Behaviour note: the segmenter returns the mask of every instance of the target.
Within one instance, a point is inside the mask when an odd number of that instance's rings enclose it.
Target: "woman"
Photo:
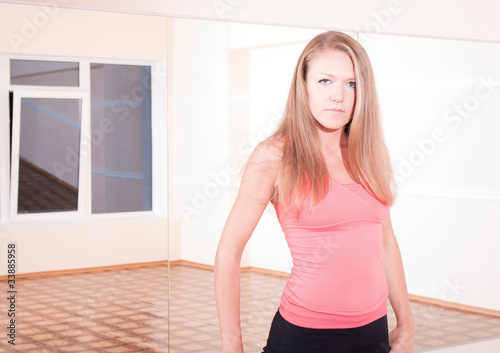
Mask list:
[[[271,137],[258,145],[249,160],[242,178],[238,196],[228,218],[220,240],[215,261],[216,295],[222,342],[222,352],[243,353],[239,308],[240,291],[239,271],[242,252],[268,203],[273,202],[293,258],[293,268],[282,295],[279,308],[273,320],[264,353],[296,353],[413,352],[414,324],[409,302],[401,256],[391,224],[389,209],[395,199],[391,190],[392,174],[388,153],[383,138],[373,75],[369,58],[360,44],[349,36],[338,32],[326,32],[315,37],[306,47],[299,58],[294,75],[282,123]],[[397,316],[397,327],[388,334],[387,319],[387,297]]]

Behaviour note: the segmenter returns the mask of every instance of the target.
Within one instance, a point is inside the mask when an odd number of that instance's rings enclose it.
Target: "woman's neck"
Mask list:
[[[322,150],[326,153],[332,153],[339,152],[341,149],[345,149],[347,146],[347,136],[345,133],[343,128],[333,131],[325,131],[319,130],[319,136]]]

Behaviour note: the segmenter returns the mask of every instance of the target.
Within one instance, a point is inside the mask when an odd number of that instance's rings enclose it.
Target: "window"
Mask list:
[[[37,214],[66,216],[148,211],[153,210],[152,141],[152,80],[151,65],[131,65],[119,63],[74,62],[39,60],[11,59],[9,75],[10,87],[9,107],[10,111],[10,218]]]
[[[17,212],[19,213],[78,210],[78,181],[80,146],[81,118],[81,99],[27,98],[21,98],[20,107],[20,115],[15,121],[14,130],[19,136],[19,144],[14,147],[18,179],[17,198]],[[68,159],[68,155],[72,155],[73,161]]]
[[[151,71],[149,67],[141,66],[91,64],[91,90],[92,166],[92,213],[104,213],[126,211],[152,210],[151,173]]]
[[[10,81],[12,85],[24,85],[47,86],[60,86],[79,87],[79,64],[74,62],[35,61],[33,60],[10,60]]]

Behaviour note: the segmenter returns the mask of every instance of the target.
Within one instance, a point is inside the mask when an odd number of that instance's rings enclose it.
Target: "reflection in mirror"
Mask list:
[[[11,84],[16,85],[50,86],[60,86],[77,87],[79,84],[79,64],[74,62],[39,61],[31,60],[10,60],[10,68]]]
[[[76,99],[27,98],[21,98],[19,161],[18,206],[18,213],[22,213],[77,210],[78,200],[78,184],[79,162],[81,107],[81,101]],[[73,152],[75,165],[64,173],[57,173],[61,166],[65,164],[68,149]]]
[[[35,352],[75,351],[96,352],[168,352],[168,235],[167,204],[168,200],[166,63],[167,59],[167,17],[95,11],[57,6],[0,2],[0,31],[5,37],[18,38],[17,44],[8,40],[0,41],[0,171],[0,262],[4,263],[0,271],[6,282],[9,274],[11,290],[22,293],[16,302],[16,329],[9,327],[9,339],[0,343],[1,349]],[[43,28],[31,27],[33,21],[43,20]],[[22,23],[37,31],[26,33]],[[7,267],[7,244],[11,250]]]
[[[397,203],[392,210],[393,223],[403,257],[416,325],[416,350],[500,335],[500,288],[492,280],[491,264],[500,265],[494,249],[499,249],[496,215],[500,212],[500,171],[498,159],[491,159],[491,152],[500,150],[500,122],[495,112],[500,111],[500,44],[377,35],[371,35],[363,44],[372,60],[380,99],[385,134],[398,187]],[[294,66],[304,45],[320,31],[315,30],[179,19],[171,19],[170,98],[173,150],[170,228],[171,291],[170,304],[171,349],[181,351],[199,345],[205,353],[220,351],[220,340],[213,292],[212,267],[218,241],[226,218],[237,194],[241,169],[255,146],[272,132],[281,118]],[[273,209],[268,206],[245,249],[242,260],[241,321],[245,349],[257,352],[264,346],[270,323],[278,305],[285,278],[292,265],[289,251]],[[389,329],[395,328],[396,320],[389,304]],[[193,339],[202,331],[208,335],[202,343]],[[474,321],[481,330],[471,330]]]

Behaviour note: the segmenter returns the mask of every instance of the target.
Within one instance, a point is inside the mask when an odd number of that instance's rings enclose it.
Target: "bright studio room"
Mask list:
[[[392,166],[396,196],[390,212],[405,271],[407,289],[415,326],[414,352],[500,352],[500,299],[499,265],[500,162],[496,152],[500,150],[500,27],[494,16],[500,9],[497,3],[444,1],[438,6],[430,1],[348,1],[276,2],[226,0],[183,2],[59,0],[51,1],[0,1],[0,265],[0,289],[7,300],[0,301],[0,352],[194,352],[213,353],[222,351],[214,281],[214,262],[221,235],[240,188],[243,172],[255,147],[274,132],[282,120],[297,60],[309,40],[328,29],[345,33],[364,47],[373,68],[383,131]],[[292,268],[292,256],[273,205],[268,203],[240,259],[241,335],[245,352],[261,352]],[[397,326],[396,314],[388,300],[387,313],[389,331]]]

